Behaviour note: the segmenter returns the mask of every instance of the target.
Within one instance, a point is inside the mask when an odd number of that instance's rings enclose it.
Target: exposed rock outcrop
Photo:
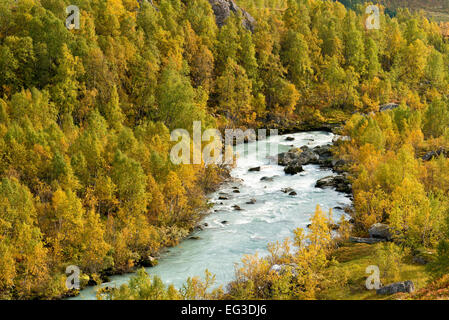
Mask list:
[[[393,110],[399,107],[399,104],[395,103],[390,103],[383,105],[379,106],[379,111],[382,112],[390,110]]]
[[[242,22],[244,27],[252,32],[254,31],[255,25],[255,20],[249,13],[242,9],[238,7],[236,3],[232,0],[209,0],[213,10],[216,18],[216,22],[219,27],[222,27],[225,23],[226,19],[230,16],[231,12],[238,13],[242,15],[243,20]]]
[[[425,154],[422,158],[422,160],[427,161],[429,161],[442,155],[446,156],[444,157],[449,157],[449,150],[447,150],[444,148],[439,148],[438,150],[430,151]]]

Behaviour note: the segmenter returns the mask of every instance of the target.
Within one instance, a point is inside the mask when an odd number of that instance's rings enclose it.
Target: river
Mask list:
[[[261,256],[267,253],[267,244],[292,236],[292,231],[298,227],[306,228],[318,203],[325,211],[337,206],[342,207],[351,204],[350,198],[331,189],[319,189],[314,187],[317,180],[335,174],[329,169],[325,169],[315,165],[304,166],[304,172],[293,176],[285,175],[282,167],[271,163],[263,157],[257,157],[253,146],[257,144],[259,151],[270,145],[272,154],[286,151],[293,146],[298,147],[305,145],[312,147],[331,144],[334,134],[326,132],[305,132],[279,136],[273,136],[264,141],[252,142],[246,145],[249,151],[238,158],[236,166],[230,174],[241,182],[226,183],[217,192],[210,195],[210,200],[214,205],[210,214],[205,217],[202,223],[208,226],[194,234],[195,239],[187,239],[162,255],[158,266],[146,270],[151,275],[159,275],[167,285],[172,283],[179,288],[189,277],[198,276],[203,277],[205,268],[216,275],[216,285],[224,285],[233,279],[235,264],[240,262],[244,255],[258,252]],[[111,287],[126,283],[133,274],[127,274],[111,277],[111,282],[102,284]],[[95,299],[95,287],[89,287],[82,290],[80,295],[70,299]],[[289,187],[294,189],[298,195],[292,197],[280,190]],[[334,220],[338,221],[343,210],[333,209]],[[271,182],[259,181],[264,176],[268,177],[277,176]],[[249,172],[249,168],[261,166],[261,172]],[[230,200],[217,200],[220,196],[228,195]],[[286,136],[295,137],[294,141],[285,141]],[[256,204],[246,204],[251,199],[256,199]],[[234,210],[233,205],[241,207],[242,211]],[[234,193],[237,187],[240,193]]]

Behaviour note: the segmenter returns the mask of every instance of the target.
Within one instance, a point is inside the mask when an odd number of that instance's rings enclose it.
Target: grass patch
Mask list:
[[[377,265],[376,260],[376,252],[378,247],[384,245],[380,243],[372,245],[355,243],[345,243],[335,251],[334,258],[339,263],[332,267],[334,272],[341,273],[347,280],[345,284],[339,288],[330,290],[324,294],[324,299],[343,300],[381,300],[394,299],[394,296],[377,295],[375,290],[367,290],[365,283],[368,276],[365,271],[369,265]],[[428,276],[425,270],[425,266],[415,264],[407,257],[400,267],[400,281],[413,280],[416,289],[422,288],[427,284]]]

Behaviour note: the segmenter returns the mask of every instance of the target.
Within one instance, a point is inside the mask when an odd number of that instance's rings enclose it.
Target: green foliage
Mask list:
[[[387,243],[376,248],[375,258],[373,263],[379,267],[380,273],[380,279],[382,284],[385,285],[396,282],[400,281],[401,277],[402,264],[404,259],[409,253],[393,243]]]
[[[97,298],[104,300],[178,300],[182,297],[177,290],[171,285],[167,287],[158,276],[151,278],[148,273],[147,274],[143,268],[138,270],[136,275],[131,278],[128,284],[124,284],[117,289],[109,289],[111,290],[100,289],[97,293]]]

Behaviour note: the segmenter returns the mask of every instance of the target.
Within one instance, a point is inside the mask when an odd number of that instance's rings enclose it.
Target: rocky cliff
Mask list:
[[[209,0],[213,10],[216,17],[216,22],[219,27],[223,26],[225,24],[225,20],[230,16],[231,12],[235,13],[239,12],[242,14],[244,27],[253,32],[255,25],[255,20],[249,13],[242,9],[238,7],[236,3],[232,0]]]

